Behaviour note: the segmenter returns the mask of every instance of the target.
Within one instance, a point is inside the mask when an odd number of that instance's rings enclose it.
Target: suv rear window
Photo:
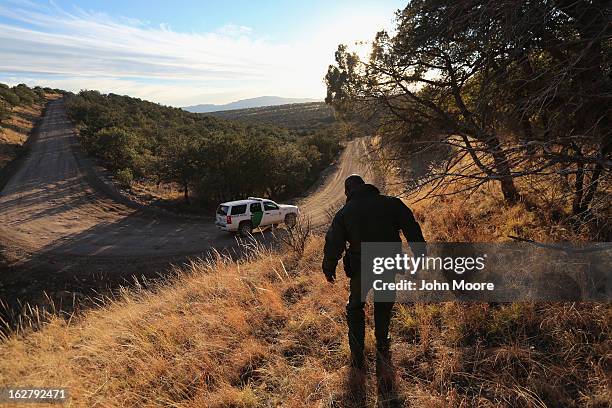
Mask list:
[[[247,205],[245,204],[241,205],[237,205],[232,207],[231,210],[231,215],[237,215],[244,214],[246,211]]]
[[[227,215],[229,207],[228,206],[220,205],[217,210],[217,214],[223,215],[223,216]]]

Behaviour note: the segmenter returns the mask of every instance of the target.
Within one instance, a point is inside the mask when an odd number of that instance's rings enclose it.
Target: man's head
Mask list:
[[[365,183],[362,177],[356,174],[352,174],[354,175],[351,175],[345,179],[345,194],[347,197],[358,187],[364,184],[366,184]]]

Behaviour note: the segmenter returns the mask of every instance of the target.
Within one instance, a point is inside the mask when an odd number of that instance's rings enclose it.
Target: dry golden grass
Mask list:
[[[42,105],[33,105],[28,107],[18,107],[14,108],[13,113],[10,118],[0,125],[0,169],[2,168],[16,156],[19,149],[25,142],[34,124],[35,119],[42,114]]]
[[[426,185],[418,191],[407,194],[404,198],[422,224],[426,236],[430,241],[457,242],[498,242],[511,240],[510,235],[544,242],[579,241],[610,241],[610,221],[612,217],[612,178],[600,176],[597,193],[591,204],[593,219],[585,222],[571,213],[575,179],[573,175],[561,176],[553,173],[548,175],[539,174],[513,179],[521,197],[520,202],[512,206],[505,203],[498,183],[494,182],[483,185],[474,191],[466,192],[474,182],[469,179],[458,179],[442,183],[440,188],[433,192]],[[371,145],[377,159],[372,162],[377,180],[385,193],[400,196],[405,194],[406,181],[397,165],[419,168],[418,157],[413,157],[414,162],[398,161],[393,146],[384,146],[381,137],[372,138]],[[454,165],[458,168],[466,168],[474,165],[468,155]],[[590,174],[586,178],[585,183],[589,182]]]
[[[133,193],[138,196],[143,197],[149,200],[174,201],[179,201],[184,199],[184,194],[180,187],[173,183],[162,183],[158,184],[141,180],[132,182],[130,187]]]
[[[0,170],[9,162],[15,158],[18,153],[19,149],[26,141],[36,121],[41,115],[44,108],[44,104],[35,104],[28,106],[18,106],[13,108],[11,117],[5,121],[0,126]],[[58,98],[62,95],[52,94],[46,96],[47,101],[53,100]]]
[[[568,192],[563,190],[562,186],[550,180],[538,180],[541,184],[536,188],[531,180],[517,179],[517,185],[524,200],[511,206],[505,203],[497,185],[488,185],[472,193],[437,197],[415,202],[410,205],[416,216],[421,221],[425,236],[431,241],[448,242],[494,242],[511,241],[510,235],[517,236],[543,242],[556,242],[565,241],[578,242],[591,241],[598,231],[595,223],[586,224],[578,228],[571,228],[571,200],[561,199]],[[604,203],[612,194],[612,187],[602,182],[598,196],[599,203]],[[596,209],[599,219],[612,219],[612,202],[608,199],[607,207]],[[605,227],[609,228],[609,221]]]
[[[181,406],[258,406],[264,394],[269,402],[282,402],[288,406],[301,406],[308,401],[332,398],[336,391],[330,385],[340,380],[338,371],[345,359],[342,319],[343,291],[321,284],[319,275],[310,273],[318,262],[317,245],[310,244],[300,262],[261,252],[252,262],[238,263],[220,258],[213,264],[199,263],[155,291],[135,290],[123,291],[119,299],[87,313],[76,323],[67,324],[62,318],[54,318],[40,331],[23,336],[14,336],[4,342],[1,351],[0,384],[52,385],[70,387],[75,406],[167,406],[175,403]]]
[[[53,315],[39,331],[14,333],[0,344],[0,385],[67,386],[72,396],[69,406],[88,407],[313,407],[346,407],[359,406],[348,385],[348,349],[343,311],[347,295],[347,280],[341,277],[335,285],[326,284],[320,272],[322,236],[312,236],[301,255],[289,250],[278,253],[259,248],[239,263],[220,256],[210,262],[198,262],[177,272],[176,277],[147,289],[122,290],[115,298],[70,320]],[[612,402],[610,372],[611,357],[610,339],[611,308],[605,304],[514,304],[502,305],[446,303],[436,304],[397,305],[392,324],[392,349],[398,393],[406,406],[423,407],[607,407]],[[480,195],[419,204],[415,209],[429,239],[451,241],[504,241],[508,232],[536,235],[549,231],[548,219],[533,216],[522,204],[510,207],[492,205],[499,198],[485,191]],[[368,325],[366,340],[369,366],[365,406],[375,406],[377,399],[371,310],[367,307]]]

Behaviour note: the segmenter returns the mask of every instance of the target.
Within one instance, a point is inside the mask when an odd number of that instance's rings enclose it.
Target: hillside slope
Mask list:
[[[43,89],[39,87],[34,88],[30,88],[23,84],[12,87],[0,83],[0,171],[10,162],[17,157],[24,153],[22,148],[43,113],[45,105],[51,100],[57,99],[60,95],[57,91],[49,89]]]
[[[364,379],[365,397],[355,392],[361,385],[349,381],[348,356],[343,309],[347,295],[345,278],[329,286],[319,272],[322,238],[313,238],[302,256],[287,250],[281,255],[259,249],[247,260],[237,263],[226,258],[196,264],[181,272],[175,279],[152,290],[123,291],[116,299],[69,322],[58,316],[36,333],[12,336],[0,344],[0,384],[68,387],[73,406],[212,407],[250,407],[375,406],[375,402],[391,398],[408,406],[429,407],[505,406],[605,407],[612,401],[606,369],[609,349],[609,306],[588,304],[513,304],[497,307],[481,304],[424,304],[397,307],[392,324],[393,350],[397,395],[378,395],[373,367]],[[370,367],[374,366],[372,322],[368,308],[367,353]]]
[[[322,102],[312,102],[310,103],[299,103],[246,109],[228,110],[208,113],[208,115],[230,120],[236,120],[244,123],[257,124],[267,124],[304,132],[304,133],[327,127],[335,123],[335,117],[333,109],[328,105]]]
[[[275,96],[263,96],[240,100],[225,104],[201,104],[183,107],[184,110],[194,113],[203,113],[227,110],[241,109],[261,107],[266,107],[278,105],[314,102],[314,99],[306,98],[287,98]]]

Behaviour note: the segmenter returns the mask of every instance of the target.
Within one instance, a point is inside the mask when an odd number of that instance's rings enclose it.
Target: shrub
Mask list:
[[[115,178],[121,185],[125,187],[129,187],[133,181],[134,177],[132,171],[128,168],[118,170],[115,174]]]
[[[11,111],[9,106],[6,102],[1,99],[0,100],[0,122],[10,117],[10,115]]]
[[[112,127],[114,128],[105,128],[95,133],[95,141],[93,146],[94,154],[104,160],[111,169],[126,168],[130,169],[137,155],[135,148],[136,141],[135,135],[121,128]]]
[[[4,99],[9,106],[15,106],[19,104],[20,103],[20,99],[18,95],[13,92],[10,88],[3,84],[0,84],[0,94],[0,98]]]

